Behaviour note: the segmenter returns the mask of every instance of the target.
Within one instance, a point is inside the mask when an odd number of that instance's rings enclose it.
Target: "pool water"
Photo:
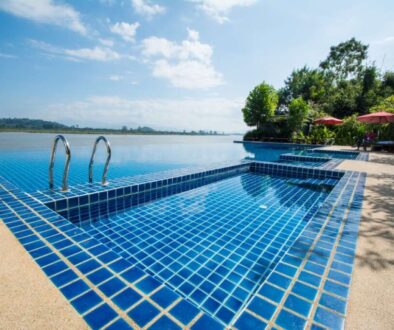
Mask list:
[[[359,154],[358,152],[350,152],[352,151],[346,152],[327,152],[308,150],[298,150],[294,153],[305,156],[320,157],[327,158],[348,159],[356,159]]]
[[[251,173],[249,172],[170,196],[95,220],[83,219],[80,227],[126,259],[144,270],[214,317],[225,325],[233,324],[244,306],[254,294],[258,286],[266,278],[318,209],[336,183],[336,179],[314,179],[289,178]]]
[[[314,167],[318,167],[322,166],[325,162],[318,162],[308,161],[304,161],[286,160],[288,159],[284,160],[282,159],[274,162],[285,164],[303,166]]]
[[[112,146],[112,156],[108,176],[109,181],[114,178],[136,175],[216,163],[235,162],[244,160],[273,161],[278,160],[281,154],[298,151],[299,146],[282,146],[233,143],[234,140],[239,140],[241,136],[138,136],[134,135],[124,136],[107,136]],[[4,133],[0,133],[0,175],[25,191],[30,192],[48,189],[48,170],[51,146],[55,134]],[[92,149],[96,136],[90,135],[65,135],[70,143],[72,155],[70,165],[69,186],[81,183],[86,183],[88,179],[88,166]],[[64,163],[64,155],[63,146],[59,142],[54,171],[55,184],[56,188],[61,185]],[[100,181],[106,157],[104,145],[99,144],[94,165],[94,181]]]

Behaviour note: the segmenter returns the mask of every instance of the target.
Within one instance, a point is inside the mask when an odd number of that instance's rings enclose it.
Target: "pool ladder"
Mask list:
[[[62,187],[61,192],[65,192],[69,191],[68,186],[68,179],[69,169],[71,157],[71,153],[70,146],[66,138],[62,135],[57,135],[54,140],[52,147],[50,162],[49,169],[49,188],[52,189],[54,188],[54,182],[53,184],[54,178],[53,171],[56,151],[59,140],[61,140],[63,143],[65,150],[66,156],[66,160],[64,168],[62,183]]]
[[[102,140],[105,144],[107,151],[107,157],[102,176],[101,184],[105,186],[106,185],[108,185],[107,176],[108,169],[112,151],[111,152],[111,147],[109,141],[103,136],[99,136],[95,141],[89,165],[89,183],[93,183],[93,170],[94,158],[96,151],[98,143]]]
[[[63,174],[61,192],[69,192],[68,183],[68,178],[71,156],[71,151],[70,146],[66,138],[62,135],[57,135],[54,140],[52,147],[51,154],[49,169],[49,188],[54,190],[54,177],[53,173],[56,151],[59,140],[61,140],[64,146],[66,155],[66,159]],[[98,144],[101,140],[105,143],[107,151],[107,157],[102,177],[101,184],[104,185],[108,185],[107,176],[109,164],[111,157],[111,147],[109,141],[103,136],[99,136],[95,141],[89,164],[89,183],[93,183],[93,170],[94,158]]]

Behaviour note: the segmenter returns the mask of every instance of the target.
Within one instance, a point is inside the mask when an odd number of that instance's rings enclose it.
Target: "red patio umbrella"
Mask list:
[[[357,117],[357,119],[361,122],[375,124],[394,123],[394,115],[393,113],[385,112],[376,112],[370,114]]]
[[[334,125],[339,125],[343,123],[343,121],[339,119],[332,117],[322,117],[324,118],[319,118],[315,120],[314,119],[314,124]]]

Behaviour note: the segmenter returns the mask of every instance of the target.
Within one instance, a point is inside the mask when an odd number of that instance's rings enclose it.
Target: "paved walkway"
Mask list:
[[[72,307],[55,286],[54,287],[43,272],[8,229],[3,222],[0,222],[0,329],[88,329],[86,323]]]
[[[350,294],[348,311],[346,321],[346,329],[394,329],[394,323],[394,154],[372,153],[369,156],[369,162],[346,160],[339,165],[338,169],[367,172],[367,176],[358,243],[356,253],[356,259]]]

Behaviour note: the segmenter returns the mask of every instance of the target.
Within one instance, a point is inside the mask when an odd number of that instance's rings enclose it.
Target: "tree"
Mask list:
[[[388,97],[381,102],[381,103],[370,108],[370,112],[379,112],[381,111],[394,113],[394,93],[392,96]]]
[[[290,131],[294,133],[301,131],[303,127],[308,116],[308,115],[310,108],[307,102],[301,97],[294,99],[290,102],[289,107],[288,123]]]
[[[325,112],[329,113],[335,117],[343,118],[357,112],[357,99],[361,92],[361,85],[357,81],[351,80],[350,81],[342,80],[338,85],[332,92],[328,97],[328,101],[324,108]]]
[[[330,87],[330,83],[329,82],[321,71],[314,69],[310,69],[305,66],[303,68],[299,69],[293,71],[290,76],[286,79],[285,83],[285,87],[281,89],[279,93],[280,97],[280,104],[289,104],[291,100],[296,98],[301,97],[306,101],[310,101],[316,103],[321,102]]]
[[[278,96],[274,88],[270,85],[264,82],[263,83],[255,87],[249,94],[247,98],[245,106],[242,110],[245,123],[249,126],[257,126],[257,130],[273,116],[278,103]]]
[[[380,98],[379,93],[379,86],[378,75],[377,70],[375,66],[370,66],[365,69],[362,75],[361,86],[361,91],[357,99],[357,111],[359,114],[363,114],[367,113],[372,106],[377,104]]]
[[[385,98],[391,96],[389,95],[394,95],[394,72],[392,71],[388,71],[384,73],[380,88],[380,95]]]
[[[320,68],[331,78],[336,81],[346,80],[347,79],[359,75],[363,70],[363,62],[366,60],[367,56],[368,45],[365,45],[353,38],[330,48],[330,52],[326,60],[320,63]]]

